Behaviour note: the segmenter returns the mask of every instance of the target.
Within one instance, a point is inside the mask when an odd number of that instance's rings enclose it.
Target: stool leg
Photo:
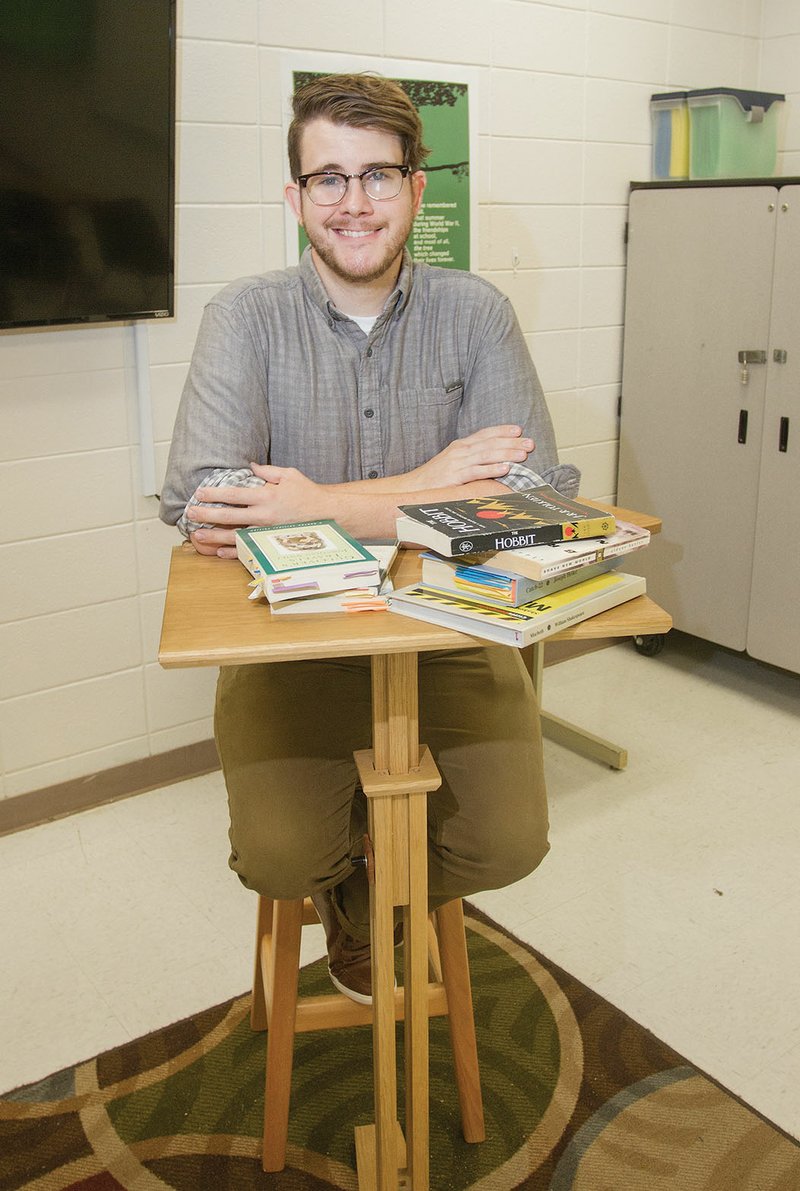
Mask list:
[[[268,1023],[267,1019],[266,1000],[262,964],[262,939],[272,934],[273,912],[274,902],[270,899],[260,895],[258,901],[256,938],[253,985],[250,1016],[251,1029],[255,1031],[266,1031]]]
[[[440,957],[438,937],[436,931],[435,911],[429,914],[428,925],[428,964],[429,980],[438,983],[442,983],[441,957]]]
[[[457,899],[437,908],[436,915],[443,980],[447,995],[448,1019],[462,1119],[462,1128],[465,1140],[471,1144],[486,1140],[471,991],[462,901]]]
[[[298,984],[301,932],[303,916],[303,899],[273,902],[273,928],[271,942],[271,953],[265,974],[267,1014],[269,1022],[266,1055],[263,1149],[262,1166],[265,1171],[278,1172],[285,1166]]]

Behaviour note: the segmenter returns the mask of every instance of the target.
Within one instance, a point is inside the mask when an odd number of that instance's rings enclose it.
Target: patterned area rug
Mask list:
[[[446,1021],[431,1021],[431,1191],[505,1191],[519,1187],[551,1191],[791,1191],[800,1188],[800,1147],[584,986],[482,917],[469,915],[468,936],[488,1138],[482,1145],[466,1145],[461,1137]],[[248,994],[0,1098],[0,1187],[58,1191],[273,1189],[277,1191],[355,1191],[353,1125],[371,1121],[371,1032],[366,1028],[301,1034],[296,1041],[289,1157],[284,1173],[263,1174],[260,1164],[264,1036],[250,1032]],[[321,960],[302,972],[301,992],[328,992],[327,976]]]

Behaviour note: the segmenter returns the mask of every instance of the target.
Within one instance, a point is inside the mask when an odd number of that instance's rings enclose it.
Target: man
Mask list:
[[[361,539],[393,537],[398,504],[503,492],[547,480],[570,494],[578,488],[575,469],[559,465],[545,401],[509,302],[490,285],[471,274],[412,264],[404,247],[425,188],[421,123],[415,108],[399,85],[372,75],[338,75],[312,81],[296,95],[288,148],[292,179],[284,193],[310,241],[299,267],[244,279],[224,289],[205,310],[174,433],[160,515],[181,528],[200,553],[233,558],[236,527],[332,517]],[[368,896],[362,844],[367,816],[351,753],[370,744],[369,659],[327,661],[222,668],[217,693],[215,732],[231,808],[231,865],[246,885],[276,899],[312,895],[326,929],[331,977],[340,990],[362,1003],[371,1001]],[[421,654],[419,670],[421,739],[430,747],[445,780],[429,801],[429,888],[432,907],[462,895],[511,883],[531,871],[547,852],[547,816],[537,712],[533,692],[518,654],[507,648]]]

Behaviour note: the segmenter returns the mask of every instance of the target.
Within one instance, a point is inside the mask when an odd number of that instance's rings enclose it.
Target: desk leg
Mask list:
[[[542,707],[542,697],[544,658],[544,642],[536,642],[522,653],[531,677],[539,704],[542,735],[589,759],[598,761],[619,770],[626,768],[628,757],[626,749],[546,711]]]
[[[428,955],[427,837],[427,793],[415,793],[408,796],[408,839],[409,873],[408,903],[404,911],[404,950],[406,1122],[407,1166],[412,1188],[428,1189],[429,1183],[429,1072]]]
[[[373,1064],[375,1119],[375,1191],[395,1191],[398,1185],[398,1170],[401,1163],[398,1148],[396,1045],[394,1005],[394,985],[392,865],[387,863],[386,848],[391,849],[392,827],[392,798],[378,797],[369,800],[369,833],[374,855],[374,880],[371,887],[371,929],[373,1008]],[[365,1184],[360,1176],[359,1185],[362,1191],[372,1191],[371,1179]]]
[[[373,1006],[375,1130],[368,1126],[355,1131],[360,1190],[395,1191],[397,1187],[429,1191],[427,900],[427,794],[441,783],[427,749],[421,752],[418,740],[417,654],[390,654],[372,658],[373,751],[355,755],[368,804],[370,837],[374,859],[371,889],[371,930],[373,973]],[[404,906],[404,957],[406,1116],[405,1145],[398,1125],[394,985],[394,906]]]

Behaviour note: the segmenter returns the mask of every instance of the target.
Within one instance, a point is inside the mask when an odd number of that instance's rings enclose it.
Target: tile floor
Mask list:
[[[552,851],[537,873],[508,889],[475,897],[476,904],[636,1019],[785,1130],[800,1138],[800,718],[800,678],[675,634],[661,656],[645,659],[626,643],[546,669],[545,706],[629,747],[629,766],[620,773],[546,743],[552,825]],[[250,980],[254,903],[226,867],[226,807],[220,775],[212,774],[0,839],[0,1092],[12,1088],[246,990]],[[321,927],[303,933],[308,958],[321,951]]]

